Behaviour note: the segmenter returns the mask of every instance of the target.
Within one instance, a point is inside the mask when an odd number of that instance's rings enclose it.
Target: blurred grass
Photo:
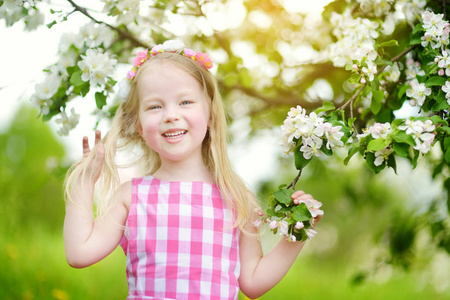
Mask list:
[[[429,233],[423,230],[417,233],[418,237],[414,241],[415,254],[411,258],[415,263],[405,269],[386,263],[385,257],[389,257],[388,252],[389,224],[396,223],[395,212],[403,209],[400,195],[393,193],[396,189],[376,180],[360,169],[347,168],[345,174],[339,169],[326,168],[322,164],[311,165],[299,184],[324,202],[325,218],[318,226],[318,236],[308,243],[287,275],[279,284],[260,299],[266,300],[301,299],[362,299],[366,300],[391,299],[427,299],[450,300],[449,268],[450,262],[448,255],[442,254],[436,259],[437,250],[429,246]],[[62,233],[64,214],[62,183],[66,169],[61,167],[64,154],[62,147],[45,123],[36,118],[36,111],[23,108],[5,133],[0,134],[0,191],[2,207],[0,211],[0,299],[11,300],[30,299],[57,299],[62,300],[77,299],[126,299],[127,291],[124,253],[119,247],[104,260],[86,269],[74,269],[69,267],[65,259]],[[262,239],[264,251],[269,250],[278,238],[268,231]],[[260,193],[262,199],[275,189],[276,182],[262,186]],[[247,299],[242,294],[239,299]],[[278,180],[282,181],[277,171]],[[291,166],[280,166],[287,169]]]

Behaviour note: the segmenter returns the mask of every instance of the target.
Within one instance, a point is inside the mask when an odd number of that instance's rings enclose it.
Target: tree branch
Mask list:
[[[352,104],[367,85],[367,83],[364,83],[352,97],[342,105],[339,109],[342,110],[346,108],[349,104]],[[406,49],[402,52],[393,58],[391,61],[394,62],[398,61],[411,51],[417,47],[419,45],[413,45]],[[384,64],[378,71],[375,76],[376,77],[380,75],[385,69],[388,65],[389,64]]]
[[[146,44],[139,40],[135,37],[128,31],[126,30],[122,30],[107,23],[102,21],[100,21],[91,16],[87,9],[78,5],[72,0],[66,0],[74,7],[74,11],[77,11],[81,13],[93,21],[98,24],[103,24],[107,26],[114,31],[116,31],[121,37],[130,41],[137,47],[141,47],[150,48]]]
[[[302,173],[302,169],[300,169],[297,175],[294,179],[287,187],[287,189],[288,189],[292,187],[293,191],[295,191],[295,188],[296,184],[298,181]]]

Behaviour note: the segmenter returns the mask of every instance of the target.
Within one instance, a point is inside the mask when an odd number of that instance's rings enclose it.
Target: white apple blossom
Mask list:
[[[369,132],[372,136],[375,139],[382,138],[386,138],[392,131],[391,124],[387,122],[383,124],[381,123],[375,123],[369,128]]]
[[[107,53],[102,53],[97,49],[89,49],[86,51],[86,55],[81,55],[82,60],[78,62],[78,65],[82,71],[81,79],[84,81],[89,81],[91,86],[91,87],[99,85],[103,87],[106,83],[109,76],[113,73],[117,60],[109,57]]]
[[[98,24],[94,22],[90,22],[81,27],[78,38],[85,42],[87,47],[94,48],[98,47],[103,44],[105,47],[109,47],[114,38],[114,34],[112,30],[104,24]]]
[[[313,229],[308,229],[307,228],[306,233],[308,237],[308,239],[310,239],[314,238],[317,234],[317,232]]]
[[[403,130],[409,135],[412,135],[416,144],[413,148],[420,151],[423,154],[425,154],[431,150],[431,147],[435,137],[434,130],[435,132],[436,127],[431,120],[427,120],[423,122],[419,120],[414,121],[409,119],[405,121],[405,125],[399,126],[398,129]]]
[[[411,98],[412,98],[412,102],[410,101],[411,106],[416,106],[412,104],[417,104],[421,107],[425,101],[426,97],[430,95],[431,93],[431,88],[427,88],[424,83],[419,83],[417,79],[413,79],[410,83],[411,89],[406,90],[406,95]]]
[[[319,157],[323,155],[323,152],[319,149],[322,147],[323,141],[323,140],[315,136],[312,136],[305,139],[303,139],[303,145],[300,149],[301,153],[302,152],[305,159],[311,159],[313,155],[314,156],[318,156]]]
[[[367,67],[363,67],[362,70],[364,74],[368,77],[369,81],[373,81],[375,76],[377,72],[377,68],[375,64],[374,63],[369,61],[367,64]]]
[[[322,215],[324,214],[323,210],[318,209],[322,206],[322,203],[318,201],[308,200],[302,200],[298,202],[300,203],[304,203],[308,209],[311,214],[312,218],[314,218],[318,216],[318,215]]]
[[[397,128],[406,132],[406,134],[412,134],[419,133],[423,132],[423,122],[419,121],[421,120],[415,121],[410,120],[412,119],[408,119],[405,121],[405,125],[402,125]]]
[[[396,3],[396,9],[399,13],[401,11],[404,15],[409,24],[413,25],[417,20],[420,16],[426,4],[426,0],[397,0]]]
[[[397,62],[396,62],[391,66],[387,66],[385,69],[383,73],[384,75],[386,80],[390,82],[398,82],[400,78],[401,73]]]
[[[345,134],[339,130],[343,127],[341,126],[334,126],[330,123],[324,122],[324,118],[313,112],[306,116],[306,112],[302,107],[298,106],[295,108],[291,108],[286,119],[281,127],[282,135],[281,144],[286,154],[293,152],[297,142],[300,141],[303,145],[300,149],[306,159],[310,159],[313,155],[320,156],[323,154],[320,149],[325,141],[328,149],[331,149],[337,147],[341,147],[345,144],[340,140]]]
[[[50,112],[50,108],[53,103],[53,100],[49,99],[42,99],[36,96],[38,95],[34,94],[33,94],[30,99],[32,105],[39,109],[39,113],[45,115],[46,115]]]
[[[422,70],[421,67],[420,63],[415,61],[412,59],[410,54],[408,52],[407,57],[406,64],[406,68],[405,73],[407,81],[410,82],[410,81],[415,79],[417,75],[418,76],[422,76],[425,75],[425,71]]]
[[[394,149],[390,148],[385,148],[375,152],[375,159],[374,164],[375,166],[379,166],[385,162],[388,158],[394,151]]]
[[[76,47],[77,49],[81,49],[83,46],[84,40],[77,35],[73,33],[63,33],[60,39],[58,48],[61,53],[64,53],[68,51],[72,45]]]
[[[40,83],[35,86],[35,95],[40,99],[51,99],[52,97],[57,91],[61,83],[61,79],[56,73],[52,72],[45,77],[44,81]]]
[[[63,111],[59,114],[60,118],[55,120],[56,123],[61,125],[60,129],[57,132],[58,135],[63,136],[67,136],[70,130],[71,130],[76,127],[79,121],[79,114],[76,114],[74,108],[72,108],[71,111],[72,115],[68,117],[66,113],[67,112]]]
[[[269,224],[268,226],[270,229],[274,229],[278,227],[278,224],[276,220],[272,220]]]
[[[37,10],[31,9],[28,12],[27,16],[24,17],[25,29],[28,31],[32,31],[36,29],[45,22],[45,18],[44,14]]]
[[[445,96],[447,100],[447,102],[450,106],[450,81],[446,81],[445,85],[441,87],[443,88],[442,89],[446,94]]]
[[[282,222],[279,222],[278,226],[280,236],[281,235],[285,235],[285,237],[288,233],[289,229],[288,223],[285,221],[281,221]]]
[[[126,101],[130,90],[131,88],[130,81],[126,78],[122,78],[118,83],[118,94],[120,98],[124,101]]]

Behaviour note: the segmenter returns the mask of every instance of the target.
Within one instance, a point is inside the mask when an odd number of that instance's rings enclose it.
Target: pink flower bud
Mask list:
[[[303,222],[298,221],[295,226],[295,228],[299,230],[300,229],[304,228],[304,226]]]
[[[256,228],[260,228],[262,223],[261,224],[261,220],[259,219],[257,219],[257,220],[253,222],[253,224]]]
[[[127,72],[126,78],[129,80],[135,79],[134,78],[136,74],[136,72],[134,70],[134,68],[130,70]]]
[[[183,53],[186,57],[191,58],[196,55],[195,51],[191,49],[185,48],[183,52]]]
[[[352,67],[352,69],[356,71],[357,69],[358,71],[358,66],[355,64],[353,64]]]
[[[362,84],[365,84],[366,82],[365,78],[363,76],[360,81]]]
[[[268,226],[270,229],[274,229],[277,228],[278,224],[276,223],[278,222],[274,220],[270,222]]]
[[[443,76],[445,73],[444,69],[440,69],[438,73],[439,76]]]

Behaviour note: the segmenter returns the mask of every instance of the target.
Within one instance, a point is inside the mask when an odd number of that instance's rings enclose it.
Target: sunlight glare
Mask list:
[[[316,0],[312,1],[308,0],[280,0],[281,4],[285,7],[285,9],[293,13],[298,13],[317,14],[321,14],[323,10],[324,7],[328,4],[334,0]]]

